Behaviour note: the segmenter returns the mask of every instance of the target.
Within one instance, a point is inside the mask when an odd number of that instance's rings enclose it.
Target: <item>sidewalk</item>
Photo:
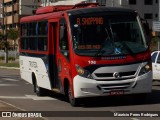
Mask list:
[[[8,118],[2,117],[1,118],[2,114],[2,112],[8,112],[6,111],[10,112],[15,111],[13,112],[18,111],[23,111],[23,112],[26,110],[23,110],[15,106],[5,102],[1,100],[0,101],[0,114],[1,116],[0,116],[0,120],[47,120],[44,118],[20,118],[22,117],[17,118],[19,117],[15,118],[17,117],[13,118],[12,116],[12,118],[6,117]]]

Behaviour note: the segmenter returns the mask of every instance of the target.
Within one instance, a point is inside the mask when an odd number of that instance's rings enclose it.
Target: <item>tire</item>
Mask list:
[[[45,94],[45,89],[38,86],[36,78],[35,78],[34,91],[35,92],[37,96],[44,96]]]
[[[67,96],[70,103],[72,107],[77,107],[79,104],[79,99],[78,98],[74,98],[74,97],[71,91],[71,87],[69,85],[68,87],[68,91]]]

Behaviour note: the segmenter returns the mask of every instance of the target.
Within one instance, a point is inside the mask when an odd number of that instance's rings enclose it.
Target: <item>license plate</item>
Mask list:
[[[116,95],[114,96],[119,95],[123,95],[124,93],[124,91],[122,90],[112,90],[111,92],[110,90],[110,95],[112,96]]]

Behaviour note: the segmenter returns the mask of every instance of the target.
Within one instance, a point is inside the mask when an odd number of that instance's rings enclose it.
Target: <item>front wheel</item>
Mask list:
[[[75,107],[79,105],[79,99],[78,98],[74,98],[73,94],[72,93],[71,88],[72,87],[68,86],[68,94],[67,92],[68,96],[68,99],[71,105],[71,106]]]

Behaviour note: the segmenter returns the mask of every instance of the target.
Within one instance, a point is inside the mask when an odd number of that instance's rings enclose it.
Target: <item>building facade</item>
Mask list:
[[[0,32],[4,35],[6,35],[8,29],[9,30],[10,28],[14,28],[18,30],[20,21],[20,18],[26,16],[34,14],[34,12],[40,4],[39,0],[0,0]],[[12,49],[16,50],[18,46],[17,47],[18,43],[18,38],[16,41],[8,39],[7,41],[9,42],[9,50],[14,50]]]
[[[150,26],[151,29],[152,27],[152,22],[154,21],[158,21],[159,19],[159,0],[106,0],[106,6],[111,7],[121,7],[128,8],[136,10],[139,14],[141,18],[145,19],[149,22]]]
[[[2,29],[5,28],[7,29],[12,28],[18,28],[19,24],[19,22],[20,18],[24,16],[31,15],[33,14],[33,10],[37,8],[37,5],[39,5],[39,2],[32,0],[0,0],[1,9],[0,11],[1,11],[0,15],[1,17],[1,21]]]

